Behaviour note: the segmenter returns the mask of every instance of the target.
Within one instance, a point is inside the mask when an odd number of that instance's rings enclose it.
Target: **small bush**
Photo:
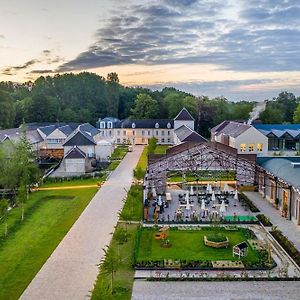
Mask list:
[[[248,197],[243,193],[240,194],[240,198],[243,202],[244,200],[244,202],[250,210],[252,212],[257,213],[255,212],[260,212],[260,211]]]
[[[270,226],[274,225],[270,222],[270,219],[263,214],[259,214],[256,216],[259,221],[265,226]]]

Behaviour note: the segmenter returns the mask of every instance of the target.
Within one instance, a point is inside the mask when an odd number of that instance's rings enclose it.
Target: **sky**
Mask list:
[[[121,83],[127,86],[142,86],[157,90],[169,85],[197,95],[207,95],[211,97],[224,96],[232,101],[247,100],[254,100],[258,101],[274,97],[280,92],[286,90],[300,96],[300,0],[137,0],[133,1],[101,0],[0,0],[0,80],[22,82],[33,80],[42,75],[53,75],[57,73],[89,71],[105,77],[110,72],[117,72]]]

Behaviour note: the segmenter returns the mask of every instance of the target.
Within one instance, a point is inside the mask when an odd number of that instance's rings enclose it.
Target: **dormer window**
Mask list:
[[[134,123],[132,123],[132,127],[133,129],[136,128],[136,124]]]
[[[100,123],[100,129],[105,129],[105,123],[106,122],[102,121]]]
[[[169,123],[167,123],[167,128],[170,129],[171,128],[171,124]]]
[[[107,128],[112,128],[113,126],[112,127],[112,122],[110,120],[107,124]]]
[[[157,129],[159,128],[159,124],[157,122],[155,125],[156,130]]]

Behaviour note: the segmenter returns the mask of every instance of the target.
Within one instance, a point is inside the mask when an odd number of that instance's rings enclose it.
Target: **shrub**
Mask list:
[[[243,193],[240,194],[240,199],[243,200],[246,205],[247,205],[251,212],[257,213],[255,212],[260,212],[260,211],[248,197]]]
[[[265,226],[270,226],[274,225],[270,222],[270,219],[263,214],[259,214],[256,216],[259,221]]]
[[[273,229],[271,232],[272,235],[277,241],[284,249],[293,259],[297,264],[300,268],[300,253],[297,249],[294,244],[289,241],[288,238],[283,235],[282,232],[276,229]]]

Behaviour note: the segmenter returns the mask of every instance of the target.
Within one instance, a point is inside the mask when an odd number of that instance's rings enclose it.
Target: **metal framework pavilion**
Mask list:
[[[236,179],[237,185],[252,185],[256,183],[256,163],[252,161],[247,160],[240,155],[238,155],[236,149],[217,143],[208,142],[194,145],[178,146],[177,150],[175,146],[175,151],[169,151],[169,153],[163,157],[155,161],[149,163],[148,169],[146,173],[144,184],[145,188],[144,200],[146,198],[147,192],[151,190],[152,186],[156,188],[157,193],[161,194],[165,193],[167,185],[167,173],[170,171],[179,171],[183,174],[187,173],[191,173],[197,177],[201,172],[210,170],[219,171],[234,171],[236,175]]]

